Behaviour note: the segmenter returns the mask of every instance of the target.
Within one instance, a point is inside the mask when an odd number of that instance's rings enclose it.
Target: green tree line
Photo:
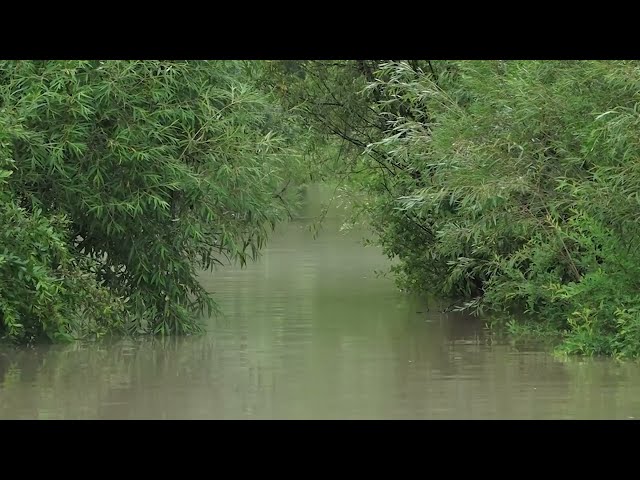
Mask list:
[[[394,268],[399,284],[407,290],[432,293],[457,300],[458,308],[484,313],[495,323],[506,323],[513,332],[555,333],[562,339],[561,350],[569,353],[637,356],[640,352],[640,261],[637,241],[640,206],[640,62],[631,61],[382,61],[284,62],[272,66],[283,104],[297,107],[303,120],[328,142],[341,145],[341,156],[326,172],[347,172],[348,182],[355,190],[369,193],[359,210],[374,228],[387,255],[400,260]]]
[[[197,281],[197,272],[228,261],[245,262],[261,250],[273,225],[289,216],[296,203],[296,188],[308,181],[335,180],[354,194],[354,215],[372,228],[385,254],[397,260],[392,268],[401,289],[452,298],[458,308],[486,315],[497,325],[505,324],[514,332],[550,333],[562,338],[561,350],[570,353],[637,357],[640,352],[640,260],[636,241],[640,200],[640,63],[636,61],[503,61],[385,60],[317,61],[6,61],[0,63],[0,224],[0,333],[19,342],[45,337],[54,340],[119,331],[133,333],[182,334],[199,331],[198,315],[216,306]]]
[[[262,248],[270,228],[287,216],[294,197],[290,185],[294,185],[300,162],[296,152],[289,147],[292,129],[278,105],[253,82],[256,66],[248,62],[180,61],[0,61],[0,280],[0,333],[16,341],[60,340],[117,331],[131,333],[186,334],[199,331],[198,314],[216,309],[214,301],[197,281],[198,269],[210,269],[227,261],[245,262]]]

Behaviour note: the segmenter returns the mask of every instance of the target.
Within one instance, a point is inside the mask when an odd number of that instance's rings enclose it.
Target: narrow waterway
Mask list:
[[[374,275],[374,270],[386,270],[388,262],[375,247],[362,247],[363,231],[339,232],[340,218],[329,218],[315,240],[304,219],[279,226],[260,260],[242,269],[232,266],[202,275],[201,282],[214,294],[226,316],[209,320],[206,336],[165,339],[122,340],[109,343],[29,348],[0,347],[0,419],[501,419],[625,419],[640,416],[640,367],[634,363],[620,364],[610,360],[558,359],[543,350],[526,349],[490,342],[478,321],[456,313],[443,314],[436,306],[424,304],[398,291],[391,280]]]

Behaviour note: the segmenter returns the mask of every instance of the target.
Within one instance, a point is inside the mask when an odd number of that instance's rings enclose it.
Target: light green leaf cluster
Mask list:
[[[38,229],[51,219],[64,219],[64,226],[53,227],[51,240],[42,240],[47,246],[65,250],[82,271],[88,261],[95,282],[126,306],[126,330],[167,334],[183,334],[199,331],[198,314],[216,309],[213,300],[197,281],[197,272],[228,261],[244,262],[257,255],[273,225],[289,215],[292,188],[298,181],[299,159],[282,138],[287,122],[268,95],[254,86],[250,69],[242,62],[210,61],[0,61],[0,122],[4,129],[2,139],[3,155],[11,163],[4,167],[5,208],[17,208],[31,226],[20,227]],[[15,338],[11,309],[0,307],[0,330]],[[44,317],[35,315],[24,298],[24,320],[43,330]],[[9,255],[15,248],[11,237],[5,238]],[[18,221],[13,216],[10,224],[18,228]],[[52,259],[49,268],[59,268]],[[31,283],[23,287],[32,293]],[[8,293],[0,291],[2,302]],[[1,280],[8,283],[8,272]]]
[[[451,297],[461,309],[490,313],[493,320],[506,315],[537,325],[529,331],[555,331],[565,339],[564,350],[575,353],[633,356],[640,354],[640,301],[637,293],[640,286],[639,212],[640,200],[640,61],[381,61],[299,62],[280,66],[283,104],[296,106],[311,129],[344,155],[323,170],[346,181],[355,191],[366,192],[356,210],[367,218],[386,254],[398,261],[392,266],[401,288]]]

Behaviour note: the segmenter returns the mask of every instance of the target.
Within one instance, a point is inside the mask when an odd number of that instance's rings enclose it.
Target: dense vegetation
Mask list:
[[[210,268],[226,259],[244,261],[262,246],[270,227],[286,217],[291,199],[286,187],[296,175],[298,160],[283,140],[291,130],[267,94],[252,86],[253,66],[245,62],[106,61],[2,61],[0,69],[0,334],[21,342],[47,337],[54,340],[116,331],[184,334],[199,330],[198,313],[216,306],[197,280],[198,268]]]
[[[640,353],[640,259],[637,242],[640,181],[640,63],[633,61],[409,61],[405,62],[347,61],[343,62],[283,62],[274,67],[285,106],[296,105],[307,124],[328,141],[342,143],[341,158],[330,171],[347,173],[351,185],[370,194],[359,209],[373,225],[387,254],[400,260],[395,272],[403,288],[457,298],[459,306],[477,312],[488,311],[495,320],[507,318],[513,331],[555,332],[563,337],[562,350],[572,353],[636,356]]]
[[[197,271],[228,260],[244,261],[263,246],[270,227],[290,214],[296,187],[308,179],[336,179],[355,196],[355,217],[370,224],[386,254],[398,260],[393,270],[402,289],[454,298],[458,307],[481,313],[518,331],[559,334],[563,350],[574,354],[640,355],[640,254],[636,240],[640,207],[640,62],[632,61],[369,61],[258,62],[60,61],[6,62],[0,63],[0,239],[0,333],[20,341],[46,336],[54,340],[113,330],[178,334],[198,331],[197,314],[216,305],[197,282]]]

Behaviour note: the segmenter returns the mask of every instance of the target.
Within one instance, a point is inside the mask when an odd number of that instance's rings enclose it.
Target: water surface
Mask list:
[[[316,240],[303,220],[280,226],[260,260],[246,268],[229,267],[202,276],[202,283],[214,294],[226,316],[209,320],[206,336],[168,339],[123,340],[104,344],[24,348],[0,347],[0,419],[574,419],[623,419],[640,416],[640,369],[635,363],[621,364],[608,360],[556,359],[543,350],[519,350],[509,345],[492,344],[477,320],[453,313],[445,314],[398,291],[390,279],[376,276],[374,270],[384,270],[389,264],[377,249],[360,245],[365,232],[340,233],[338,219],[329,220]]]

